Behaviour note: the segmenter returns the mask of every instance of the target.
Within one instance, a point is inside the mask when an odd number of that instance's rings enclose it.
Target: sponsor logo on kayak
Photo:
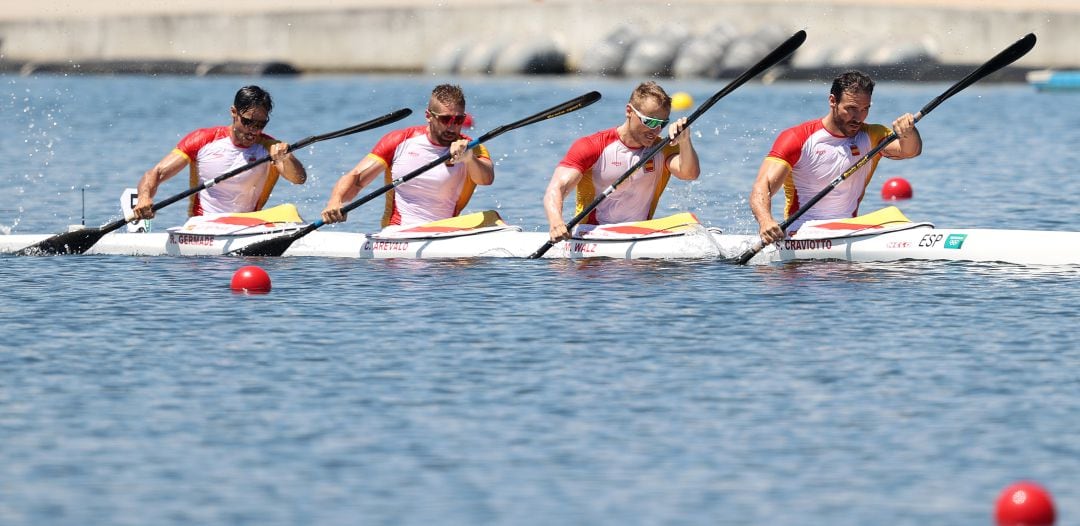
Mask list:
[[[597,244],[595,243],[577,242],[572,243],[570,248],[571,252],[578,253],[596,253]]]
[[[183,233],[170,233],[169,238],[169,242],[180,245],[212,246],[216,236],[210,235],[203,235]]]
[[[367,240],[361,248],[366,251],[368,250],[373,251],[377,250],[386,251],[394,251],[403,252],[408,250],[409,243],[406,241]]]
[[[893,249],[902,249],[911,247],[911,242],[905,241],[891,241],[886,244],[886,248]]]
[[[949,234],[945,240],[944,247],[946,249],[961,249],[963,244],[966,239],[967,235],[965,234]]]
[[[832,248],[832,239],[818,239],[802,240],[786,239],[775,243],[777,249],[793,251],[804,250],[827,250]]]

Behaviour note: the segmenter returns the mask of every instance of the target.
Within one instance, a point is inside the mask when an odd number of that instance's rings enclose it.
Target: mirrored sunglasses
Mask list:
[[[445,126],[454,125],[462,125],[466,119],[466,114],[441,114],[428,110],[428,114],[436,119],[440,123]]]
[[[670,119],[661,119],[649,117],[643,114],[632,105],[629,105],[639,118],[643,125],[651,129],[662,128],[670,122]]]

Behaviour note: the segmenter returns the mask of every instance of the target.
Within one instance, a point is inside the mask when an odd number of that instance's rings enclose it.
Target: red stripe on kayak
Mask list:
[[[448,227],[444,226],[420,226],[398,231],[401,232],[434,232],[439,233],[470,230],[472,229],[470,228]]]
[[[210,220],[209,222],[223,224],[245,226],[256,226],[264,224],[273,224],[262,219],[251,217],[222,217]]]
[[[603,227],[602,230],[604,231],[622,234],[630,234],[643,235],[657,233],[666,233],[671,231],[667,229],[656,229],[627,225],[629,226]]]
[[[882,225],[872,224],[868,224],[844,223],[837,222],[833,223],[828,223],[817,225],[813,225],[814,228],[818,228],[834,230],[849,230],[875,228],[883,228]]]

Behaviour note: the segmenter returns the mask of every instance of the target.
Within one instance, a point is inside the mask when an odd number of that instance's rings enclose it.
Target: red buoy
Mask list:
[[[1048,491],[1038,484],[1030,481],[1021,481],[1011,485],[1002,492],[997,500],[995,512],[996,524],[1000,526],[1052,526],[1055,521],[1055,512],[1051,497]]]
[[[883,185],[881,192],[882,199],[891,201],[911,199],[913,195],[912,187],[908,181],[899,177],[889,178]]]
[[[230,288],[235,292],[239,292],[253,294],[265,294],[271,292],[271,281],[269,275],[261,268],[257,266],[245,266],[237,270],[234,274],[231,281]]]
[[[462,125],[463,128],[473,128],[474,126],[474,120],[472,115],[468,113],[465,114],[465,119]]]

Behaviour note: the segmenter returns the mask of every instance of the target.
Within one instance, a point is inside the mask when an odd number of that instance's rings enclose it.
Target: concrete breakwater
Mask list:
[[[131,63],[169,65],[165,73],[185,73],[187,64],[195,64],[192,72],[214,73],[216,64],[232,64],[232,70],[219,67],[215,71],[282,72],[425,71],[461,74],[582,73],[637,76],[722,77],[753,62],[796,29],[807,29],[809,40],[776,76],[797,77],[800,73],[859,66],[881,76],[916,79],[948,74],[955,67],[980,63],[1030,31],[1039,35],[1038,46],[1016,66],[1020,69],[1080,67],[1080,10],[1050,7],[987,7],[971,10],[972,2],[936,6],[884,5],[831,0],[804,2],[756,0],[683,0],[669,5],[642,1],[468,0],[459,2],[366,6],[345,2],[346,7],[315,6],[288,10],[146,13],[72,17],[57,15],[0,20],[0,68],[28,73],[50,71],[105,72],[117,64],[128,65],[115,71],[141,72]]]

